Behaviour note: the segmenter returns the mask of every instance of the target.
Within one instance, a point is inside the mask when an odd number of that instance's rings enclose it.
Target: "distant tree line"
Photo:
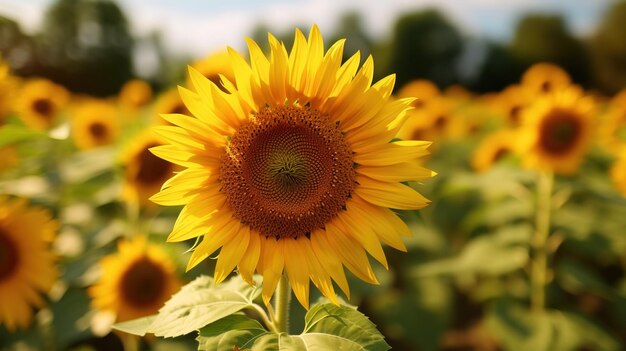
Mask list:
[[[517,23],[511,42],[503,43],[466,36],[441,13],[433,9],[421,10],[403,15],[396,20],[390,39],[386,41],[375,41],[365,30],[365,23],[356,11],[344,15],[334,33],[324,34],[329,44],[339,38],[346,38],[346,57],[360,49],[363,58],[372,53],[376,59],[376,75],[380,77],[396,72],[398,86],[417,78],[430,79],[443,88],[458,83],[478,92],[497,91],[518,80],[522,71],[534,63],[544,61],[555,63],[564,68],[577,83],[606,94],[612,94],[626,86],[626,1],[616,1],[610,5],[601,21],[587,38],[578,38],[572,34],[561,15],[527,14]],[[22,32],[16,22],[0,16],[0,53],[18,74],[26,76],[44,76],[63,84],[73,91],[102,96],[116,93],[124,82],[134,76],[133,61],[137,40],[130,35],[128,19],[116,3],[110,0],[57,0],[47,9],[42,27],[39,32],[31,36]],[[181,75],[170,71],[182,69],[168,64],[157,34],[151,37],[150,46],[159,56],[162,67],[150,79],[156,87],[176,83],[169,81]],[[251,35],[259,43],[266,42],[266,33],[272,29],[260,23]],[[293,39],[293,32],[277,34],[289,47]]]

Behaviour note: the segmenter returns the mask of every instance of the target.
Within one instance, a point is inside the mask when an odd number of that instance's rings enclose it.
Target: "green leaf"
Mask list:
[[[383,335],[377,330],[375,325],[364,315],[353,308],[346,306],[339,306],[329,303],[315,305],[310,309],[305,318],[305,328],[303,333],[299,337],[305,345],[305,350],[328,350],[332,349],[341,350],[353,350],[384,351],[389,350],[389,346],[385,341]]]
[[[200,334],[197,340],[199,344],[198,350],[232,351],[236,345],[240,349],[252,342],[260,336],[269,333],[259,322],[244,315],[238,314],[234,314],[225,317],[206,326],[200,329]]]
[[[528,260],[528,250],[526,246],[532,232],[529,226],[522,225],[504,228],[493,234],[480,236],[471,240],[457,256],[427,263],[419,266],[414,271],[418,277],[446,274],[456,274],[479,273],[491,275],[499,275],[514,271],[525,266]]]
[[[27,128],[15,125],[6,125],[0,128],[0,147],[2,147],[20,142],[25,140],[42,138],[46,138],[48,136],[44,133],[39,131],[35,131]]]
[[[489,310],[486,319],[486,327],[504,344],[504,349],[514,351],[524,351],[528,350],[539,351],[551,351],[551,347],[554,331],[552,327],[549,315],[545,312],[539,313],[532,313],[520,305],[512,303],[507,300],[500,300],[495,304],[495,308]]]
[[[254,351],[273,350],[296,351],[321,351],[332,350],[355,351],[385,351],[390,349],[383,337],[369,319],[355,309],[347,306],[336,306],[330,303],[315,304],[305,317],[305,328],[303,333],[299,335],[288,335],[284,333],[275,333],[266,331],[258,322],[246,316],[238,314],[228,316],[208,325],[200,330],[199,343],[199,350],[232,351],[236,345],[239,350],[250,350]]]
[[[114,324],[111,328],[134,335],[143,336],[148,333],[150,327],[156,319],[157,315],[149,316],[124,322]]]
[[[215,286],[212,279],[206,276],[201,276],[184,287],[165,304],[148,330],[158,336],[169,337],[184,335],[253,305],[254,301],[260,294],[260,281],[256,282],[255,287],[251,287],[238,276],[233,277],[226,283]]]

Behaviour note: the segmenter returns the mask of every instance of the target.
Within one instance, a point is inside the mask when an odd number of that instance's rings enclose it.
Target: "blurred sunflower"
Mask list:
[[[122,195],[125,200],[132,203],[145,206],[153,205],[148,199],[160,190],[161,186],[166,180],[172,176],[177,167],[173,164],[158,157],[149,151],[150,148],[163,144],[164,140],[150,131],[147,131],[137,136],[123,151],[122,160],[125,170],[123,189]]]
[[[599,142],[606,150],[612,153],[618,153],[621,149],[626,148],[626,104],[623,105],[612,103],[609,108],[605,116],[605,120],[599,126]]]
[[[158,117],[156,122],[160,124],[167,124],[167,122],[160,117],[160,114],[188,114],[190,113],[184,104],[177,89],[174,88],[166,91],[159,96],[155,104],[155,111]]]
[[[109,103],[102,101],[89,101],[81,105],[76,111],[72,120],[72,130],[74,141],[77,147],[84,150],[111,144],[116,138],[119,132],[118,117],[117,110]]]
[[[552,171],[563,174],[571,174],[576,172],[587,148],[592,134],[592,116],[594,105],[592,99],[583,95],[582,90],[577,87],[573,86],[542,97],[538,99],[524,111],[522,131],[519,143],[524,163],[526,167]]]
[[[503,117],[507,125],[513,127],[518,127],[521,123],[521,116],[524,109],[532,100],[532,99],[527,90],[518,85],[512,85],[503,90],[498,96],[498,98],[496,102],[499,115]]]
[[[20,117],[28,127],[39,130],[48,130],[54,126],[61,111],[66,105],[70,96],[66,89],[48,80],[42,79],[34,79],[24,84],[19,94],[16,108]]]
[[[101,275],[98,281],[88,289],[88,293],[92,300],[92,304],[97,310],[114,313],[116,322],[131,320],[156,313],[163,305],[180,287],[181,283],[177,275],[174,263],[165,251],[157,245],[148,243],[144,236],[138,236],[131,240],[123,240],[119,242],[117,252],[102,258],[99,263],[101,270]]]
[[[484,139],[478,146],[474,152],[471,162],[472,166],[476,171],[481,172],[487,171],[489,169],[497,162],[514,153],[515,148],[514,144],[516,140],[516,132],[509,130],[501,130],[490,135]]]
[[[251,65],[235,50],[229,50],[229,59],[234,69],[237,86],[226,80],[225,93],[193,68],[189,72],[196,91],[180,89],[183,100],[194,116],[164,115],[165,119],[175,125],[156,127],[170,144],[151,149],[155,154],[187,168],[164,184],[161,192],[151,198],[161,205],[185,205],[167,241],[177,241],[203,237],[188,262],[188,270],[220,248],[214,279],[218,284],[237,266],[242,277],[251,283],[255,269],[264,277],[262,297],[267,304],[285,270],[298,301],[308,309],[309,279],[331,300],[337,302],[331,278],[349,296],[349,289],[342,264],[364,281],[378,283],[366,253],[388,267],[380,241],[400,250],[407,250],[400,237],[411,235],[410,229],[389,208],[418,209],[427,205],[429,200],[402,182],[430,178],[433,172],[418,165],[430,143],[421,141],[393,141],[413,99],[390,100],[395,77],[389,76],[372,85],[373,62],[370,56],[359,69],[360,53],[356,54],[342,64],[343,40],[338,41],[325,53],[322,37],[317,26],[313,26],[308,39],[297,29],[291,54],[273,35],[268,34],[271,51],[268,59],[254,41],[248,40]]]
[[[546,63],[537,63],[526,70],[521,79],[521,86],[529,92],[532,96],[555,92],[571,85],[571,79],[567,73],[557,65]]]
[[[616,94],[615,95],[611,100],[611,105],[616,106],[621,106],[626,107],[626,88],[624,88]]]
[[[412,105],[417,111],[425,107],[432,101],[440,97],[441,93],[437,86],[432,82],[427,80],[417,79],[419,80],[414,80],[406,84],[398,91],[397,96],[400,98],[407,98],[409,97],[416,98]]]
[[[626,196],[626,148],[617,156],[619,156],[611,168],[610,175],[616,187],[620,193],[624,196]]]
[[[26,199],[10,199],[6,197],[0,197],[0,323],[5,325],[9,331],[14,331],[19,328],[24,329],[30,325],[33,315],[33,307],[42,307],[45,303],[41,295],[46,293],[51,289],[57,278],[58,273],[54,265],[55,257],[49,248],[58,228],[57,222],[51,219],[50,213],[44,209],[28,207]]]
[[[401,126],[397,136],[402,139],[414,139],[418,137],[424,140],[454,139],[463,135],[465,127],[463,124],[464,120],[452,110],[444,98],[439,97],[431,100],[423,108],[410,110],[405,123]]]
[[[4,122],[5,118],[13,107],[13,103],[15,92],[17,89],[18,84],[17,79],[10,74],[9,66],[0,58],[0,127]]]
[[[225,51],[220,51],[210,55],[205,58],[195,61],[190,65],[202,75],[217,85],[220,89],[224,90],[221,82],[220,75],[222,75],[234,84],[236,83],[233,68],[230,62],[229,52]],[[193,83],[189,81],[187,86],[193,86]]]
[[[149,103],[152,97],[152,89],[146,81],[138,79],[133,79],[125,83],[122,87],[119,93],[119,103],[123,108],[131,111],[135,111]]]
[[[12,145],[0,147],[0,173],[13,167],[19,163],[19,157],[18,150]]]

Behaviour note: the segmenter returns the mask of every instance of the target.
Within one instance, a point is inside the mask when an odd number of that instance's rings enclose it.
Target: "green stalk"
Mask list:
[[[550,222],[552,193],[554,177],[552,172],[545,171],[539,174],[537,185],[537,199],[536,230],[531,242],[532,251],[531,272],[531,294],[530,298],[531,304],[531,310],[536,313],[541,312],[545,309],[546,302],[545,291],[548,273],[548,260],[547,243],[550,233]]]
[[[280,278],[275,294],[275,307],[274,326],[278,333],[279,332],[289,333],[289,312],[291,293],[288,279],[284,275]]]

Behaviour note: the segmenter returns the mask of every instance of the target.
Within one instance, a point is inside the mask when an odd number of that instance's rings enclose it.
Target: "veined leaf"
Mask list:
[[[149,316],[124,322],[114,324],[112,329],[114,329],[131,334],[140,336],[144,336],[148,331],[150,327],[156,318],[158,316],[156,315]]]
[[[151,332],[157,336],[172,337],[183,335],[200,329],[227,316],[231,315],[253,305],[255,300],[261,293],[260,277],[255,277],[256,285],[252,287],[242,280],[239,276],[235,276],[226,283],[216,286],[213,283],[212,277],[201,276],[185,286],[169,300],[165,304],[154,318],[151,324],[147,327],[148,321],[140,319],[116,325],[116,329],[139,335]]]
[[[206,326],[200,329],[200,334],[197,340],[199,344],[198,350],[217,351],[231,351],[236,347],[242,350],[247,345],[252,343],[261,336],[269,333],[259,322],[244,315],[238,314],[234,314],[225,317]]]

